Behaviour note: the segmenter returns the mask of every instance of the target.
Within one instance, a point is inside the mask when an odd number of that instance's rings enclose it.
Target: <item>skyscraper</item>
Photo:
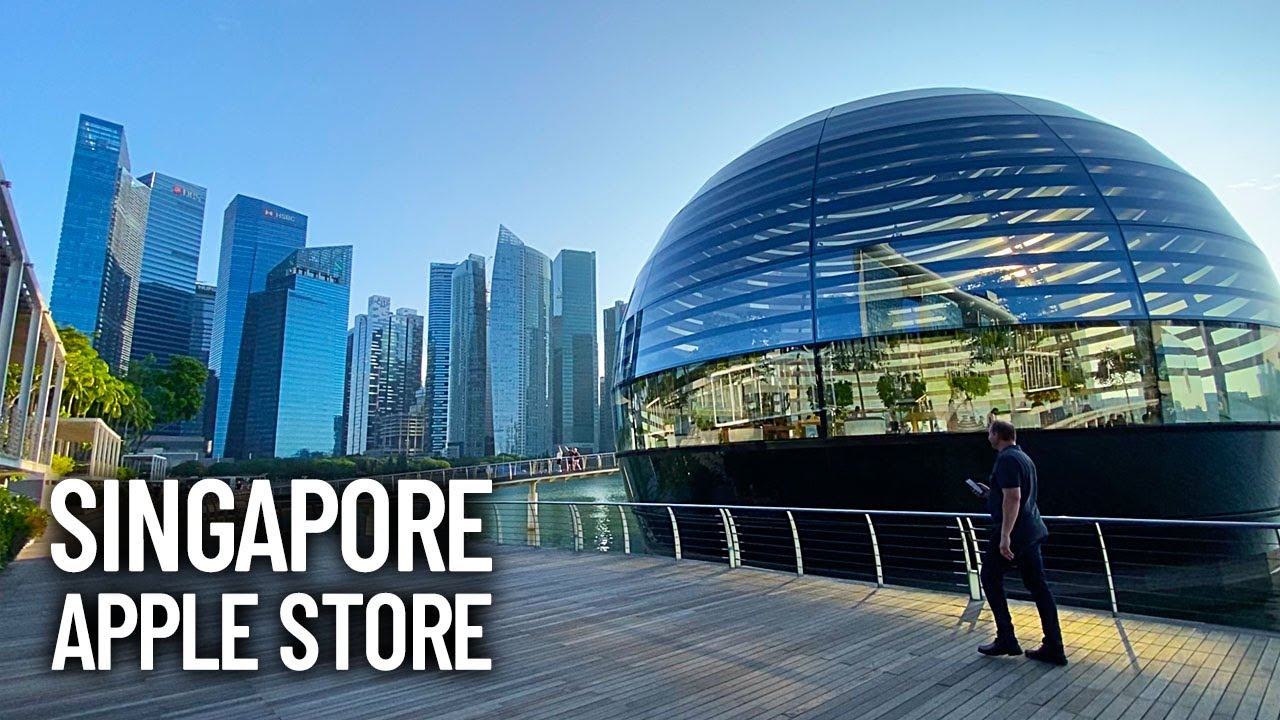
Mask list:
[[[368,313],[357,315],[350,336],[350,356],[347,369],[347,395],[344,425],[346,454],[364,454],[371,449],[377,449],[378,423],[398,413],[405,413],[412,407],[418,390],[421,386],[423,318],[410,308],[401,308],[392,313],[390,298],[376,295],[369,298]]]
[[[596,324],[595,253],[588,251],[564,250],[557,255],[552,268],[553,288],[551,393],[553,440],[555,444],[578,448],[584,451],[594,450],[597,432],[596,426],[598,382],[597,328]]]
[[[216,375],[217,395],[213,441],[214,458],[223,458],[239,356],[246,305],[249,295],[266,289],[267,274],[292,253],[306,244],[307,216],[258,199],[237,194],[224,213],[210,368]],[[339,349],[336,357],[343,357]]]
[[[494,441],[491,390],[487,357],[488,308],[484,256],[470,255],[452,273],[451,324],[448,418],[447,453],[455,457],[480,457],[494,454]]]
[[[150,190],[132,177],[124,126],[84,115],[80,115],[65,207],[51,298],[51,309],[58,325],[70,325],[90,336],[96,349],[113,371],[123,372],[130,356]]]
[[[334,417],[342,413],[344,347],[347,327],[352,246],[302,248],[293,252],[269,272],[263,289],[247,297],[233,398],[230,409],[225,453],[229,458],[292,457],[305,453],[328,453],[333,446]]]
[[[431,263],[429,273],[427,331],[425,407],[426,417],[426,453],[438,457],[445,453],[448,431],[448,406],[452,312],[451,303],[453,282],[452,276],[457,264],[441,263]]]
[[[494,262],[489,321],[489,362],[493,396],[493,413],[495,448],[498,453],[532,457],[545,457],[551,448],[550,413],[548,402],[548,364],[550,345],[551,264],[547,256],[528,246],[504,226],[500,225]]]
[[[191,315],[192,327],[190,335],[191,345],[188,354],[207,366],[209,365],[213,330],[214,309],[216,298],[216,286],[196,282]],[[201,438],[205,441],[204,453],[209,451],[207,445],[211,442],[215,418],[217,387],[210,372],[210,381],[206,383],[200,416],[194,420],[199,422]]]
[[[196,276],[201,243],[206,193],[205,188],[165,175],[153,172],[142,177],[140,182],[149,188],[150,199],[137,301],[137,309],[130,356],[136,360],[153,355],[159,365],[165,366],[173,355],[189,355],[192,342],[191,334]]]
[[[597,453],[615,452],[616,447],[615,415],[612,400],[616,374],[615,369],[619,336],[627,304],[622,301],[616,301],[613,305],[602,310],[603,345],[604,365],[599,398]]]

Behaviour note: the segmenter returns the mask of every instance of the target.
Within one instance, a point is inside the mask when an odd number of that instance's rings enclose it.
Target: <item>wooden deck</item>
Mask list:
[[[63,593],[107,589],[102,577],[63,575],[34,547],[0,575],[0,678],[4,691],[0,716],[46,719],[67,717],[482,718],[884,718],[1277,718],[1280,714],[1280,635],[1063,610],[1071,666],[1054,668],[1020,658],[984,659],[973,650],[994,633],[986,607],[952,595],[742,569],[690,561],[503,547],[492,549],[496,571],[484,581],[496,604],[483,618],[491,673],[375,672],[363,665],[362,642],[353,642],[353,670],[291,673],[272,661],[278,643],[260,631],[287,592],[353,590],[451,593],[462,588],[457,580],[418,574],[351,577],[329,553],[311,552],[307,574],[184,577],[183,590],[205,593],[260,591],[263,611],[245,653],[264,659],[255,673],[180,673],[177,645],[161,647],[155,672],[138,672],[137,643],[117,644],[113,672],[49,672]],[[1037,621],[1032,607],[1014,602],[1015,621],[1030,641]],[[202,652],[217,650],[216,618],[201,616]]]

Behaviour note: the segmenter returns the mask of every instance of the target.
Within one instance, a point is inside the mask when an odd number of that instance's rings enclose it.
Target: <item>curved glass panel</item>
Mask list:
[[[1280,288],[1268,262],[1209,189],[1139,137],[1052,101],[966,89],[924,89],[858,100],[805,118],[771,135],[718,172],[670,223],[638,278],[626,320],[630,333],[619,358],[623,380],[724,357],[844,339],[978,329],[991,326],[1169,319],[1280,324]]]

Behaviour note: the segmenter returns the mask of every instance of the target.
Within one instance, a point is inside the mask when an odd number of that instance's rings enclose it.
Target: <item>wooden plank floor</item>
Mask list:
[[[1072,665],[1062,670],[1019,658],[989,659],[973,651],[994,633],[986,607],[953,595],[743,569],[690,561],[506,547],[492,549],[496,571],[482,580],[496,604],[481,616],[486,635],[481,654],[494,658],[492,672],[458,673],[369,670],[353,637],[353,670],[292,673],[269,661],[280,642],[260,629],[273,620],[278,600],[290,591],[449,592],[477,589],[476,581],[418,573],[353,576],[329,552],[311,551],[306,575],[149,576],[156,590],[202,592],[261,592],[262,616],[248,616],[255,631],[244,653],[264,660],[255,673],[183,673],[177,644],[162,646],[155,672],[138,672],[137,643],[117,644],[114,671],[100,673],[48,671],[64,592],[109,590],[108,578],[64,575],[35,546],[0,575],[0,717],[51,718],[75,717],[466,718],[883,718],[1277,718],[1280,714],[1280,636],[1221,627],[1164,622],[1067,609],[1062,614]],[[216,654],[218,626],[211,610],[200,616],[202,654]],[[1032,607],[1014,602],[1015,621],[1029,641],[1037,621]]]

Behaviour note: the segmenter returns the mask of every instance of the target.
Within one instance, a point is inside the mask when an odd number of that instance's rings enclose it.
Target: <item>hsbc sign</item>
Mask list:
[[[291,214],[277,211],[270,208],[264,208],[264,216],[270,218],[292,223],[297,221],[297,217]]]

